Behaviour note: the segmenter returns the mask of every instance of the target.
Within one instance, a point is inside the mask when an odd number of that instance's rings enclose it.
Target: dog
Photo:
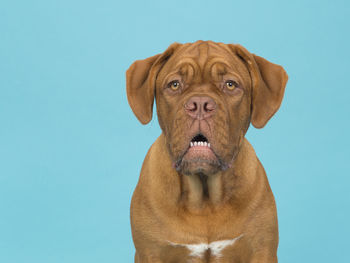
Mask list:
[[[263,167],[245,136],[250,123],[257,128],[262,128],[280,107],[288,77],[283,67],[251,53],[240,45],[219,43],[211,41],[198,41],[184,44],[173,43],[163,53],[141,60],[135,61],[126,72],[126,86],[129,105],[140,122],[145,125],[151,121],[154,99],[156,103],[158,120],[162,133],[150,148],[144,161],[139,179],[131,201],[131,225],[133,241],[136,249],[135,263],[181,263],[185,262],[256,263],[277,263],[278,231],[277,215],[274,197],[270,187]]]

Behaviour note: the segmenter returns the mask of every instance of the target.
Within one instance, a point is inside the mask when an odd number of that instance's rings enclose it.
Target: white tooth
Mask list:
[[[203,142],[199,142],[201,143],[201,147],[202,146],[205,144]]]
[[[204,146],[207,146],[207,142],[204,142]]]
[[[210,143],[208,143],[208,147],[210,148]]]
[[[197,142],[194,142],[194,146],[197,146]]]
[[[193,142],[190,142],[190,147],[193,147]]]

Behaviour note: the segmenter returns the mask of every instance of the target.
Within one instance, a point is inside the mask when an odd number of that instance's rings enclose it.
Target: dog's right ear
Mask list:
[[[127,96],[129,104],[137,118],[142,124],[146,124],[150,122],[152,118],[155,89],[156,78],[160,70],[165,63],[174,52],[181,44],[177,43],[172,43],[164,53],[160,54],[147,58],[143,60],[138,60],[133,63],[129,68],[126,73],[126,82]]]

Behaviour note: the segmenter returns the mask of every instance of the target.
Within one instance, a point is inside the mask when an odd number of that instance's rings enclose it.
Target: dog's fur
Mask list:
[[[135,263],[218,262],[270,263],[277,262],[278,230],[275,202],[265,172],[252,147],[244,136],[251,122],[257,128],[262,128],[278,109],[281,103],[288,77],[283,68],[249,52],[240,45],[217,43],[210,41],[198,41],[194,43],[183,44],[173,43],[165,52],[146,59],[134,62],[127,71],[127,93],[130,106],[141,123],[146,124],[151,120],[154,98],[156,101],[158,118],[162,133],[150,149],[145,159],[139,180],[132,199],[131,208],[131,222],[133,238],[136,249]],[[199,152],[190,149],[190,141],[199,133],[205,136],[211,145],[211,151]],[[233,82],[234,88],[229,88]]]

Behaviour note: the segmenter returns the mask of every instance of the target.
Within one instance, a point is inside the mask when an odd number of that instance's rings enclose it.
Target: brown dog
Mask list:
[[[133,63],[127,72],[127,93],[130,106],[141,123],[146,124],[151,120],[154,97],[156,99],[158,118],[162,133],[150,149],[145,159],[137,187],[132,198],[131,209],[131,223],[133,238],[136,249],[135,262],[142,263],[224,262],[231,263],[237,262],[268,263],[277,262],[278,230],[275,202],[265,172],[252,147],[244,136],[251,122],[257,128],[262,128],[278,109],[281,103],[288,76],[283,68],[249,52],[240,45],[217,43],[209,41],[198,41],[194,43],[184,44],[173,43],[164,53]]]

